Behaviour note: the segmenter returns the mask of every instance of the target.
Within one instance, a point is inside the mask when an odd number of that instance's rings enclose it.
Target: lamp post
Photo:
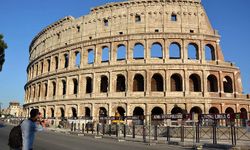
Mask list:
[[[0,118],[2,115],[2,107],[1,109],[2,103],[0,101]]]

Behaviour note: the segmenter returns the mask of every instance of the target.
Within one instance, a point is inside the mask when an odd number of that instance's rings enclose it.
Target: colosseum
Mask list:
[[[71,118],[85,119],[89,117],[93,121],[99,121],[99,116],[114,116],[117,112],[122,116],[133,116],[187,113],[209,114],[214,113],[247,113],[250,109],[250,96],[243,94],[240,71],[232,62],[225,61],[220,46],[220,36],[217,30],[213,29],[200,0],[129,0],[107,4],[98,7],[92,8],[89,14],[78,18],[68,16],[50,25],[44,29],[32,40],[29,50],[30,55],[27,70],[28,81],[25,86],[25,102],[24,106],[27,112],[33,108],[38,108],[42,113],[44,118],[51,119]],[[145,117],[141,119],[147,123],[150,117]]]

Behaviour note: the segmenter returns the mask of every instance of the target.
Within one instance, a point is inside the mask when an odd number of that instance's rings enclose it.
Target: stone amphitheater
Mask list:
[[[27,71],[28,80],[25,86],[25,102],[24,107],[27,113],[33,108],[38,108],[45,118],[51,119],[70,118],[84,118],[89,117],[94,121],[98,122],[100,116],[114,116],[117,111],[122,116],[132,116],[187,113],[209,114],[214,113],[248,113],[250,108],[250,96],[243,93],[240,71],[233,63],[225,61],[220,46],[220,36],[217,31],[213,29],[200,0],[129,0],[111,3],[91,9],[90,14],[77,18],[70,16],[61,19],[42,30],[31,42],[29,50],[30,56]],[[144,122],[148,122],[147,116]]]

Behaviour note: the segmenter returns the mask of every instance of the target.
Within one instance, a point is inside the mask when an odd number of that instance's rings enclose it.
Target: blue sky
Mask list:
[[[45,27],[59,19],[69,15],[76,17],[79,17],[88,13],[91,7],[98,6],[110,2],[121,1],[119,0],[7,0],[1,2],[0,9],[0,33],[4,34],[8,47],[6,51],[6,61],[4,65],[3,70],[0,74],[0,102],[4,104],[4,107],[7,107],[9,101],[16,100],[23,103],[24,99],[24,86],[27,80],[26,69],[28,62],[28,48],[31,41],[34,36]],[[238,67],[240,67],[241,71],[244,93],[250,93],[250,70],[249,66],[250,47],[247,45],[250,44],[250,0],[201,0],[206,10],[213,27],[218,30],[221,37],[221,45],[225,58],[225,60],[235,62]]]

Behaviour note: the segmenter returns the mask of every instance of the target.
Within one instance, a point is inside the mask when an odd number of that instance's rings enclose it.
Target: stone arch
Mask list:
[[[75,95],[78,94],[78,80],[75,78],[72,79],[73,87],[73,93],[71,93]]]
[[[52,96],[56,96],[56,82],[54,80],[52,83]]]
[[[171,77],[171,91],[183,91],[182,78],[183,77],[179,74],[173,74]]]
[[[47,72],[50,72],[51,60],[49,59],[47,59]]]
[[[55,70],[57,70],[59,66],[59,61],[58,56],[55,56],[54,59],[54,66]]]
[[[75,107],[71,107],[72,115],[70,116],[74,119],[77,118],[77,109]]]
[[[68,68],[69,64],[69,56],[66,52],[64,55],[64,68]]]
[[[201,80],[199,75],[197,74],[193,74],[189,76],[189,90],[192,92],[201,92]]]
[[[79,69],[81,62],[81,53],[79,51],[75,51],[75,67],[78,67]]]
[[[193,60],[199,60],[199,48],[197,44],[195,43],[192,43],[188,44],[188,59]]]
[[[215,60],[216,59],[215,56],[215,50],[213,46],[213,45],[210,44],[206,44],[205,49],[205,54],[206,58],[205,56],[206,60]]]
[[[60,107],[60,116],[61,118],[65,118],[65,111],[63,107]]]
[[[180,59],[181,57],[181,48],[180,44],[176,42],[172,42],[169,47],[169,59]]]
[[[154,42],[151,46],[151,58],[158,58],[162,59],[163,57],[163,50],[162,45],[158,42]]]
[[[160,107],[157,106],[155,107],[151,110],[151,115],[163,115],[164,113],[163,109]]]
[[[233,114],[234,113],[234,109],[230,107],[227,107],[225,111],[226,114]],[[230,123],[230,119],[226,119],[226,126],[230,125],[231,121]]]
[[[227,76],[225,76],[223,80],[223,85],[225,94],[226,93],[233,93],[233,86],[231,77]]]
[[[48,84],[46,83],[44,83],[44,97],[47,97],[48,95]]]
[[[157,73],[158,74],[154,74],[151,79],[151,91],[163,91],[163,86],[164,86],[163,82],[163,78],[161,74]]]
[[[209,110],[209,114],[219,114],[220,113],[218,108],[214,107],[211,107]]]
[[[118,106],[116,111],[118,112],[121,117],[124,117],[125,116],[125,112],[126,112],[124,108],[120,106]]]
[[[45,120],[46,116],[46,109],[44,108],[42,109],[43,113],[43,117]]]
[[[144,48],[143,44],[139,43],[137,43],[134,45],[133,52],[133,58],[136,59],[144,59]]]
[[[49,117],[54,118],[55,117],[54,108],[50,108],[50,112],[51,116]]]
[[[126,80],[124,75],[120,74],[118,76],[117,74],[116,85],[116,92],[125,92],[126,88]]]
[[[108,92],[108,77],[104,75],[101,76],[100,90],[103,94],[104,93]]]
[[[66,91],[67,87],[67,84],[65,80],[63,80],[61,81],[62,85],[62,95],[66,95],[67,89]]]
[[[108,62],[109,61],[110,51],[110,50],[108,46],[103,46],[102,49],[102,62]]]
[[[171,114],[183,114],[183,109],[177,106],[176,106],[171,110]]]
[[[133,83],[133,91],[137,92],[141,92],[144,91],[144,79],[143,75],[139,74],[137,74],[134,76]]]
[[[144,123],[144,112],[143,108],[142,108],[138,106],[134,108],[133,112],[133,116],[138,116],[139,118],[139,120],[133,120],[133,123],[139,125],[145,124]]]
[[[241,108],[240,111],[241,115],[240,113],[241,117],[243,117],[243,120],[242,118],[240,122],[241,126],[245,127],[246,126],[246,122],[248,117],[247,116],[248,114],[246,109],[245,108]]]
[[[88,64],[93,64],[95,59],[95,54],[93,49],[88,49]]]
[[[117,61],[124,60],[126,59],[126,46],[123,44],[119,44],[117,48]]]
[[[107,117],[108,116],[107,111],[108,110],[104,107],[100,107],[99,110],[99,114],[98,112],[99,116],[100,117]]]
[[[86,77],[86,93],[92,93],[93,91],[93,82],[91,77]]]
[[[89,107],[85,107],[85,117],[91,117],[91,112]]]
[[[218,84],[217,77],[214,75],[209,75],[207,78],[207,88],[208,92],[218,92]]]
[[[190,113],[190,114],[194,114],[192,113],[197,114],[202,114],[202,109],[200,107],[196,106],[195,106],[191,108]]]

